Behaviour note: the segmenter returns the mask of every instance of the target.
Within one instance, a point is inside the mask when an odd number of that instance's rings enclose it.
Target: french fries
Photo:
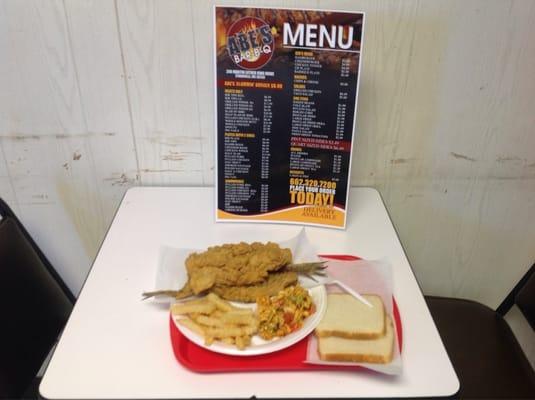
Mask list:
[[[209,293],[206,297],[185,302],[176,303],[171,306],[171,313],[178,323],[203,337],[207,346],[211,345],[214,341],[220,341],[229,345],[235,345],[238,349],[242,350],[250,345],[252,336],[258,332],[258,318],[253,310],[236,307],[213,293]]]
[[[177,320],[179,324],[180,324],[200,335],[204,336],[204,328],[192,320],[188,318],[182,318]]]
[[[171,306],[171,313],[180,315],[183,314],[209,314],[215,311],[216,307],[213,303],[196,303],[192,304],[188,303],[176,303]]]

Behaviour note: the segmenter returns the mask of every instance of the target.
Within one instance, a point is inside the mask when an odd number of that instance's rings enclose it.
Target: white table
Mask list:
[[[189,371],[179,364],[173,354],[170,343],[168,309],[140,300],[142,291],[153,289],[160,245],[190,248],[203,248],[213,244],[243,240],[278,241],[296,235],[302,227],[294,225],[214,223],[214,188],[133,188],[127,192],[104,241],[43,378],[40,388],[41,395],[48,399],[83,398],[159,398],[249,398],[254,395],[261,398],[292,397],[304,398],[333,397],[395,397],[448,396],[457,392],[459,383],[429,312],[419,287],[378,192],[369,188],[351,188],[347,230],[341,230],[313,227],[306,227],[309,238],[324,253],[354,254],[370,259],[386,257],[393,265],[394,293],[401,315],[403,330],[403,374],[397,378],[364,372],[338,372],[328,371],[201,374]]]

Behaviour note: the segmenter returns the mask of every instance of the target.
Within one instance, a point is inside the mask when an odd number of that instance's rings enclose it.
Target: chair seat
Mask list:
[[[461,385],[459,393],[459,398],[535,398],[535,374],[507,322],[493,310],[479,303],[467,300],[426,296],[427,303],[450,358],[458,375]]]

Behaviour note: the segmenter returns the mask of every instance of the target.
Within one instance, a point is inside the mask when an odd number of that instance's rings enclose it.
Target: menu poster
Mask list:
[[[215,48],[217,149],[216,194],[216,220],[222,221],[277,222],[307,224],[341,228],[345,227],[351,155],[355,118],[364,17],[364,13],[310,10],[228,7],[215,6]]]

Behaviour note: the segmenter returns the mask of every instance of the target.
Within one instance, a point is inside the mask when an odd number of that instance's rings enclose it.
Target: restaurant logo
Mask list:
[[[253,17],[245,17],[236,21],[229,29],[227,33],[227,50],[229,55],[235,64],[241,68],[251,70],[259,69],[269,62],[273,54],[274,48],[274,39],[270,27],[266,22],[259,18]]]

